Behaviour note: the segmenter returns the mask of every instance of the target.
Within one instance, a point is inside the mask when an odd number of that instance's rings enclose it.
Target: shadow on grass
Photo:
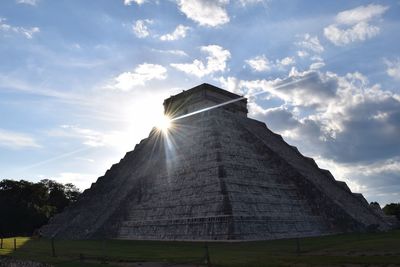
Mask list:
[[[365,266],[369,265],[378,266],[400,266],[400,230],[383,233],[340,235],[310,238],[249,242],[233,242],[229,243],[219,242],[208,243],[209,255],[213,266],[291,266],[295,265],[302,266]],[[5,239],[0,254],[10,256],[14,258],[49,263],[55,266],[103,266],[106,261],[108,266],[118,266],[122,263],[147,262],[157,262],[171,265],[173,263],[181,263],[192,264],[186,266],[196,266],[204,263],[205,249],[204,242],[139,241],[117,240],[55,240],[54,245],[56,257],[52,257],[52,249],[51,240],[18,237],[17,242],[17,250],[13,249],[13,239]]]

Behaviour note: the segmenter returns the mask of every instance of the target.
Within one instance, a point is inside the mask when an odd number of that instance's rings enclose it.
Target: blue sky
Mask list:
[[[269,128],[283,135],[287,142],[297,146],[303,154],[314,157],[320,166],[329,169],[337,179],[346,181],[353,191],[363,193],[369,201],[378,201],[382,204],[400,201],[400,50],[398,43],[400,24],[400,1],[323,1],[227,0],[86,0],[55,1],[45,0],[2,0],[0,7],[0,178],[25,179],[36,181],[45,178],[52,178],[64,183],[72,182],[82,189],[86,188],[143,139],[162,116],[162,103],[165,98],[201,83],[206,82],[249,97],[249,116],[265,122]]]

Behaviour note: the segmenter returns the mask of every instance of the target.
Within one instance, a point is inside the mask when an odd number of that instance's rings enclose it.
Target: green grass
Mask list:
[[[341,235],[299,239],[301,253],[296,253],[296,239],[268,241],[224,243],[208,243],[209,253],[213,266],[291,266],[295,265],[304,266],[400,266],[400,230],[385,233],[355,234]],[[17,237],[17,250],[13,251],[13,239],[4,239],[3,249],[0,249],[0,255],[8,255],[15,258],[26,259],[54,264],[56,266],[105,266],[99,262],[102,257],[107,257],[108,266],[114,266],[117,261],[139,261],[187,263],[191,262],[200,263],[205,253],[204,243],[198,242],[140,241],[108,240],[83,240],[79,241],[55,240],[55,248],[57,257],[52,257],[50,240]],[[98,258],[90,261],[79,262],[79,254],[89,257]]]

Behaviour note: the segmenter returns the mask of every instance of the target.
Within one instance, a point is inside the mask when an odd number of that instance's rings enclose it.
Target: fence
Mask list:
[[[205,243],[193,242],[153,241],[114,240],[67,240],[35,238],[10,238],[0,239],[0,255],[6,255],[18,259],[24,258],[39,262],[72,262],[69,266],[80,265],[73,263],[86,262],[107,263],[128,262],[155,262],[164,264],[158,266],[172,266],[177,263],[189,266],[262,266],[266,264],[277,266],[292,266],[298,264],[305,266],[329,266],[333,262],[337,265],[355,264],[362,266],[366,264],[385,266],[398,266],[400,254],[400,230],[390,231],[391,232],[346,234],[330,236],[294,239],[248,242],[211,242]]]
[[[115,262],[123,262],[127,263],[134,262],[145,262],[149,261],[169,263],[172,267],[174,263],[179,264],[189,264],[197,266],[212,266],[208,243],[183,242],[153,241],[101,240],[68,240],[46,239],[37,238],[33,239],[25,238],[0,238],[0,255],[13,257],[17,258],[23,256],[24,259],[27,256],[42,262],[55,261],[51,258],[55,258],[56,262],[61,261],[97,262],[105,264]],[[182,251],[180,254],[174,255],[174,251],[178,251]]]
[[[0,237],[0,249],[6,249],[5,247],[4,240],[5,238]],[[12,238],[13,242],[13,247],[12,247],[14,251],[17,249],[17,238]],[[7,239],[9,239],[8,237]]]

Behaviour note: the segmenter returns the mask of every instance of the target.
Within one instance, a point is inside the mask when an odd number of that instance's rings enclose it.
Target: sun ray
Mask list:
[[[266,91],[263,91],[255,93],[254,94],[241,97],[231,100],[208,107],[189,113],[185,114],[182,115],[177,117],[169,118],[169,123],[191,116],[207,111],[224,106],[247,98],[248,99],[253,96],[257,96],[268,92]],[[271,87],[274,89],[278,89],[287,86],[295,84],[308,79],[311,77],[305,77],[300,79],[299,79],[281,84],[277,86]]]
[[[164,115],[158,122],[156,128],[157,126],[157,129],[164,133],[167,133],[169,129],[172,125],[171,121],[172,122],[170,117],[166,115]]]

